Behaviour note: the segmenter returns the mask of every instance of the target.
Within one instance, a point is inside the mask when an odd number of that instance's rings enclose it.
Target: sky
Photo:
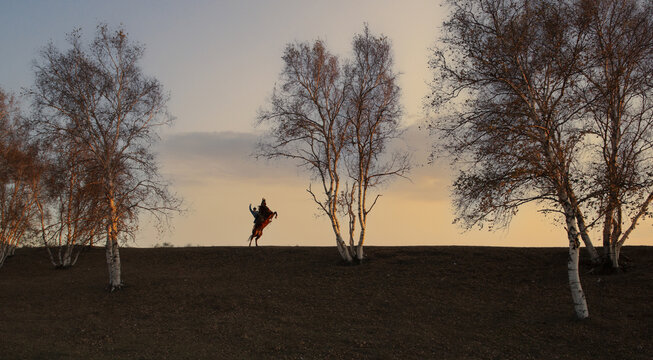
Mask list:
[[[465,231],[452,223],[454,216],[449,194],[453,171],[445,158],[428,165],[427,159],[434,139],[419,127],[436,114],[427,114],[423,108],[424,98],[429,92],[428,58],[448,9],[435,0],[281,1],[248,0],[232,1],[112,0],[58,1],[0,0],[0,87],[17,95],[34,81],[32,62],[49,42],[66,49],[65,35],[78,27],[89,40],[99,22],[114,27],[122,24],[131,38],[145,45],[146,51],[141,65],[145,74],[156,77],[170,94],[169,111],[177,118],[173,127],[162,130],[158,153],[162,172],[173,184],[172,189],[184,199],[187,212],[172,219],[169,231],[159,234],[145,217],[137,238],[131,246],[146,247],[167,242],[177,246],[246,246],[253,220],[247,205],[257,205],[263,197],[279,216],[266,228],[260,244],[283,246],[330,246],[336,243],[327,217],[321,216],[306,190],[311,178],[289,161],[267,162],[253,158],[254,146],[265,129],[255,127],[256,114],[269,98],[282,70],[282,51],[288,42],[324,40],[332,53],[346,58],[351,52],[351,39],[367,24],[373,33],[386,35],[391,41],[402,94],[404,138],[401,145],[413,151],[415,167],[407,179],[398,179],[378,190],[382,196],[368,219],[367,246],[437,245],[534,246],[567,246],[565,230],[550,217],[545,217],[533,207],[525,207],[513,220],[509,228],[491,232],[484,229]],[[641,224],[626,245],[653,245],[649,223]]]

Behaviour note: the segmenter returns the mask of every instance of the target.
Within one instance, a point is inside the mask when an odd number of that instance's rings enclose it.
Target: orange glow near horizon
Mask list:
[[[386,35],[391,41],[403,109],[402,125],[408,129],[404,145],[415,152],[415,168],[410,175],[412,181],[396,179],[378,191],[383,194],[368,220],[366,246],[452,245],[513,246],[568,246],[564,228],[526,205],[507,229],[491,232],[484,230],[465,231],[452,223],[453,213],[448,191],[452,171],[447,165],[425,165],[433,139],[417,128],[428,115],[423,107],[432,75],[428,67],[429,56],[447,11],[445,1],[413,0],[404,2],[384,0],[280,1],[115,1],[4,1],[0,16],[0,46],[3,50],[3,64],[0,68],[0,87],[14,93],[30,87],[35,79],[32,61],[49,41],[64,50],[66,34],[80,27],[85,38],[92,38],[98,21],[113,25],[123,24],[129,36],[146,47],[142,65],[143,74],[157,78],[170,94],[169,111],[176,119],[174,127],[162,130],[159,159],[163,175],[173,181],[172,190],[185,199],[189,212],[173,219],[171,232],[159,236],[144,216],[134,246],[147,247],[166,242],[179,246],[245,246],[253,224],[248,204],[257,205],[263,196],[279,215],[265,230],[259,245],[294,246],[335,246],[334,234],[326,217],[321,216],[306,189],[310,178],[290,163],[257,161],[251,157],[256,139],[264,130],[255,126],[257,111],[269,98],[282,70],[282,53],[286,44],[296,41],[324,40],[330,51],[344,58],[351,54],[352,37],[367,23],[373,33]],[[639,225],[625,245],[653,245],[650,219]],[[594,244],[600,247],[600,239],[594,236]]]

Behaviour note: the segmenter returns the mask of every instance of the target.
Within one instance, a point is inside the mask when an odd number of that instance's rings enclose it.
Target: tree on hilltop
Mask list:
[[[389,142],[400,135],[399,123],[401,112],[399,101],[399,88],[396,84],[397,75],[392,68],[393,64],[390,41],[384,36],[374,36],[366,26],[363,33],[353,37],[353,59],[342,60],[328,51],[324,42],[288,44],[283,54],[284,66],[281,76],[281,86],[276,87],[268,105],[259,113],[258,123],[268,125],[270,130],[260,143],[259,156],[267,158],[289,158],[297,161],[300,166],[309,170],[317,182],[319,190],[310,185],[307,190],[321,212],[329,218],[339,253],[346,262],[362,261],[368,215],[377,203],[378,195],[370,201],[370,191],[392,176],[404,176],[409,169],[409,158],[407,153],[388,154]],[[349,245],[343,238],[344,230],[349,234]],[[347,221],[347,230],[342,229],[343,218]]]
[[[93,40],[87,47],[83,44],[80,30],[68,35],[69,50],[61,51],[53,43],[46,46],[35,63],[35,84],[29,91],[37,114],[36,123],[40,135],[51,138],[64,145],[63,150],[76,151],[83,164],[83,177],[98,190],[93,192],[101,214],[99,225],[106,236],[106,257],[109,275],[109,290],[113,291],[122,287],[119,241],[133,236],[138,224],[138,216],[142,210],[153,214],[162,221],[180,208],[180,201],[169,191],[167,182],[160,176],[152,147],[158,139],[157,129],[172,123],[173,119],[165,110],[168,97],[159,81],[144,74],[139,64],[145,50],[142,45],[131,41],[123,28],[111,29],[106,24],[100,24]]]
[[[606,261],[618,267],[619,250],[639,221],[648,216],[653,194],[653,104],[651,100],[653,80],[653,12],[650,5],[638,0],[619,1],[553,0],[534,3],[522,0],[467,0],[451,2],[452,14],[444,26],[445,34],[430,63],[435,75],[430,101],[435,110],[451,105],[455,115],[435,119],[430,124],[431,130],[442,139],[437,149],[453,155],[460,170],[453,187],[454,204],[457,210],[457,221],[468,227],[486,224],[505,226],[523,204],[535,202],[542,206],[542,211],[559,213],[563,216],[569,245],[568,276],[576,313],[580,319],[589,316],[578,273],[578,250],[581,238],[595,264],[601,260],[591,241],[591,232],[603,221],[603,244]]]
[[[467,227],[489,223],[494,226],[506,226],[522,204],[535,202],[561,213],[565,221],[569,248],[568,275],[576,316],[586,318],[589,314],[578,271],[580,239],[579,224],[583,223],[574,175],[578,168],[584,129],[579,117],[582,107],[573,96],[573,85],[581,77],[575,65],[581,56],[580,37],[568,19],[574,19],[573,6],[565,1],[528,2],[519,0],[468,0],[450,2],[453,10],[449,19],[444,25],[443,45],[435,50],[430,65],[435,74],[431,103],[436,109],[447,103],[456,103],[455,115],[436,118],[429,126],[442,141],[440,149],[452,154],[461,170],[453,185],[454,204],[457,211],[457,221]],[[583,236],[589,249],[595,252],[588,237]]]

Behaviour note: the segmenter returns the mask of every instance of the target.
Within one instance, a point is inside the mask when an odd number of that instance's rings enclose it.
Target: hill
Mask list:
[[[74,269],[53,270],[43,249],[19,249],[0,271],[0,359],[247,359],[251,358],[290,359],[354,358],[437,359],[650,359],[653,352],[653,247],[625,247],[622,254],[632,260],[627,272],[613,275],[589,274],[586,266],[580,274],[588,300],[591,319],[582,322],[575,320],[566,277],[566,249],[447,247],[368,248],[368,260],[361,266],[343,266],[334,248],[274,247],[246,248],[164,248],[148,249],[122,248],[121,253],[125,289],[111,294],[104,290],[107,275],[103,249],[93,249],[83,254]]]

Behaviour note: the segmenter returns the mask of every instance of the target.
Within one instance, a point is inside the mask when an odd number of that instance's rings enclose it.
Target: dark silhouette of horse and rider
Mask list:
[[[256,207],[252,208],[251,204],[249,205],[249,209],[251,213],[254,217],[254,225],[252,231],[252,233],[249,238],[249,246],[251,247],[252,240],[256,241],[255,242],[255,246],[258,246],[258,239],[263,235],[263,230],[271,221],[273,217],[277,217],[277,211],[272,211],[267,207],[266,200],[263,198],[261,203],[257,209]]]

